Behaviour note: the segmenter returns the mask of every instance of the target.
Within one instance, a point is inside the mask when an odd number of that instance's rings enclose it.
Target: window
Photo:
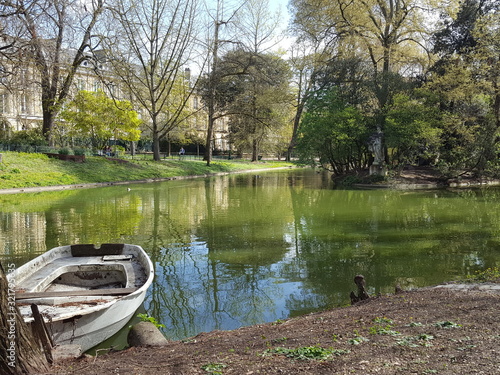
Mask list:
[[[20,83],[21,87],[25,87],[24,88],[28,86],[29,78],[29,74],[27,69],[21,69],[20,74]]]
[[[79,78],[77,84],[77,88],[80,92],[81,91],[85,90],[86,86],[85,88],[85,80],[81,78]]]
[[[8,103],[8,95],[7,93],[4,93],[0,94],[0,113],[7,113],[9,112]]]
[[[20,100],[20,113],[23,114],[29,114],[29,102],[28,97],[26,94],[22,94]]]

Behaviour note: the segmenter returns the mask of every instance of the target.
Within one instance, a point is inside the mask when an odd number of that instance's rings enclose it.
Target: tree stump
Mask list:
[[[355,284],[358,286],[358,295],[351,291],[350,295],[351,303],[352,304],[354,304],[360,301],[369,299],[370,298],[366,290],[366,283],[363,275],[356,275],[354,279]]]
[[[13,375],[26,374],[36,372],[45,372],[50,368],[47,359],[33,333],[30,326],[25,323],[18,308],[15,303],[15,280],[8,281],[1,263],[0,264],[0,374],[5,375]],[[14,271],[14,264],[7,264],[8,270],[10,272]]]

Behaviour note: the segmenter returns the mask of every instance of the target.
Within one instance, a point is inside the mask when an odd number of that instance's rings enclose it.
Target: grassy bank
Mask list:
[[[154,162],[151,157],[138,159],[126,159],[121,162],[97,156],[93,157],[87,157],[85,163],[78,163],[50,158],[46,154],[3,152],[0,164],[0,189],[50,186],[108,182],[129,181],[187,176],[204,175],[223,172],[232,172],[246,170],[254,170],[293,166],[292,163],[273,161],[251,162],[247,160],[213,160],[210,167],[206,167],[206,161],[187,159],[182,160],[174,159],[166,159],[159,162]]]

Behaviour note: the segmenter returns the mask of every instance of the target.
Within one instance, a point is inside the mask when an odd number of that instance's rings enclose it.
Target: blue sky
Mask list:
[[[272,11],[280,9],[283,21],[283,24],[285,28],[286,28],[289,18],[289,14],[287,8],[287,7],[289,0],[269,0],[269,5]]]

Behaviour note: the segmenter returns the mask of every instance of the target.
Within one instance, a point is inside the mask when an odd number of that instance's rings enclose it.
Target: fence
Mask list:
[[[25,145],[26,144],[14,144],[0,143],[0,151],[26,152],[27,153],[48,153],[53,152],[56,150],[54,148],[47,146]]]

